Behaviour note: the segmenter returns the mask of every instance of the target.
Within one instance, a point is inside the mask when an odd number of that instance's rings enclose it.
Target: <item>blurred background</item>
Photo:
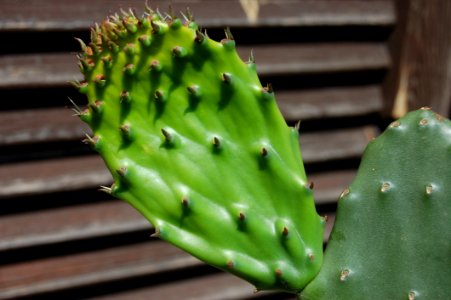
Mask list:
[[[251,285],[206,265],[166,243],[150,237],[153,227],[128,205],[98,191],[99,185],[111,185],[111,178],[100,158],[80,141],[89,129],[72,114],[69,98],[82,107],[87,102],[67,81],[81,79],[74,55],[80,48],[74,37],[89,41],[89,28],[112,13],[133,7],[140,16],[146,1],[80,0],[74,1],[42,0],[0,1],[0,299],[226,299],[295,299],[291,294],[255,292]],[[366,143],[380,133],[393,119],[421,106],[428,106],[449,118],[451,104],[451,1],[398,0],[183,0],[163,1],[151,0],[150,6],[166,12],[169,2],[176,12],[190,8],[200,26],[207,29],[210,37],[218,41],[224,37],[224,27],[230,26],[240,54],[245,61],[253,50],[262,84],[272,83],[280,109],[290,126],[302,119],[300,140],[309,180],[313,182],[319,214],[329,216],[325,242],[333,222],[337,198],[354,176]]]

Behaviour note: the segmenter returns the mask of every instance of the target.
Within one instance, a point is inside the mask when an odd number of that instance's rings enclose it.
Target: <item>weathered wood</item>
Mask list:
[[[147,220],[128,204],[117,200],[104,202],[84,204],[46,210],[29,212],[3,216],[0,219],[0,251],[17,249],[85,239],[144,230],[150,231],[152,227]],[[353,170],[318,173],[308,177],[315,184],[314,193],[316,204],[335,203],[344,188],[350,184],[355,174]]]
[[[73,190],[83,188],[93,188],[103,185],[109,185],[112,179],[99,156],[78,157],[11,164],[0,165],[0,198]],[[313,163],[360,157],[368,142],[377,135],[377,128],[370,126],[358,128],[301,134],[300,138],[303,158],[306,163]]]
[[[379,86],[364,86],[362,87],[328,88],[315,90],[310,90],[300,91],[296,90],[290,91],[276,91],[275,93],[281,112],[287,120],[307,120],[327,118],[335,118],[355,116],[360,116],[375,113],[379,113],[383,107],[383,100]]]
[[[288,0],[270,1],[246,1],[230,0],[226,1],[212,0],[191,1],[187,0],[173,0],[171,3],[175,12],[185,11],[188,6],[195,14],[196,21],[204,27],[216,27],[235,26],[239,27],[260,26],[328,26],[361,25],[392,26],[395,22],[395,14],[392,1],[292,1]],[[143,1],[137,0],[128,1],[96,0],[98,1],[80,0],[75,2],[69,1],[45,0],[23,0],[19,2],[12,0],[5,0],[0,3],[0,30],[86,30],[95,22],[101,22],[108,14],[133,7],[139,15],[143,12],[144,6]],[[151,6],[155,8],[160,7],[162,11],[167,11],[167,1],[161,0],[152,0]]]
[[[22,296],[28,296],[45,293],[59,291],[70,288],[78,288],[101,283],[147,275],[156,275],[160,273],[178,270],[185,268],[203,265],[200,261],[163,241],[154,241],[145,243],[123,246],[59,257],[54,257],[28,262],[22,262],[0,266],[0,299],[10,299]],[[329,237],[334,217],[332,213],[328,218],[326,227],[325,238]]]
[[[339,43],[335,44],[299,44],[243,46],[237,48],[243,60],[247,61],[252,50],[257,61],[258,74],[263,76],[289,74],[308,74],[322,72],[357,71],[364,70],[384,69],[390,66],[390,61],[387,49],[383,43]],[[78,69],[75,54],[57,54],[9,55],[0,57],[0,88],[17,88],[36,87],[67,86],[69,82],[76,79],[83,80]]]
[[[81,140],[85,133],[91,133],[89,127],[75,116],[72,110],[65,108],[49,108],[45,109],[25,110],[0,112],[0,145],[4,146],[8,145],[29,144],[43,142],[49,142],[73,140]]]
[[[290,296],[284,294],[283,297],[279,294],[275,292],[260,291],[256,293],[255,288],[250,284],[232,275],[225,273],[219,273],[206,276],[190,278],[186,280],[180,281],[175,284],[171,283],[153,287],[142,288],[134,290],[121,292],[114,294],[94,298],[98,300],[105,299],[111,300],[146,299],[180,300],[182,294],[184,300],[197,300],[202,299],[207,300],[240,299],[255,299],[264,298],[270,296],[276,299],[275,297],[281,297],[277,299],[296,299],[295,295]]]
[[[314,163],[325,162],[335,160],[357,158],[361,156],[369,141],[373,139],[378,134],[378,130],[373,126],[365,126],[365,127],[340,130],[333,130],[316,133],[301,134],[300,138],[301,150],[303,157],[305,163]]]
[[[111,281],[130,278],[136,276],[156,274],[201,265],[200,261],[163,241],[153,241],[148,243],[136,244],[91,252],[75,254],[71,256],[55,257],[28,262],[22,262],[10,265],[0,266],[0,299],[5,299],[53,291],[57,291],[68,288],[74,288]]]
[[[397,118],[409,111],[425,106],[429,106],[437,112],[446,116],[451,115],[451,58],[451,41],[449,37],[449,28],[451,28],[451,1],[410,0],[397,1],[399,7],[400,21],[394,37],[392,50],[396,63],[387,77],[385,84],[385,92],[388,104],[392,109],[393,116]]]
[[[0,165],[0,198],[46,193],[57,192],[87,188],[94,188],[108,183],[112,181],[111,176],[105,167],[103,161],[97,156],[77,157],[20,163]]]
[[[313,174],[308,176],[308,180],[314,184],[314,189],[313,189],[315,201],[316,204],[319,205],[331,203],[338,201],[340,195],[344,189],[350,185],[356,174],[356,170],[341,170],[337,171],[331,171]]]
[[[151,228],[149,222],[127,203],[116,200],[105,202],[72,206],[3,216],[0,219],[0,251],[16,249],[57,243],[124,233],[148,229],[150,234]]]
[[[315,73],[332,72],[355,71],[385,69],[389,67],[390,63],[390,58],[386,46],[382,43],[354,43],[350,42],[331,44],[326,43],[320,44],[286,44],[268,45],[257,47],[238,47],[238,52],[245,61],[252,49],[256,61],[258,74],[263,75],[308,74]]]

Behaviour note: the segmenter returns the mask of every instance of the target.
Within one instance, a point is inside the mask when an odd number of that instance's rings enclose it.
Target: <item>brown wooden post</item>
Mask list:
[[[393,62],[393,67],[387,77],[384,87],[387,111],[394,117],[400,117],[408,111],[424,106],[429,106],[439,113],[446,116],[450,116],[451,102],[451,1],[445,0],[397,0],[398,22],[396,30],[392,37],[391,46]]]

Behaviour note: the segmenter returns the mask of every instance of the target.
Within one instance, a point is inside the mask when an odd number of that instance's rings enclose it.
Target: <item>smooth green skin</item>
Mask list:
[[[178,18],[169,24],[154,14],[153,18],[157,33],[150,25],[150,18],[140,19],[140,26],[132,15],[122,17],[130,30],[125,30],[121,20],[114,22],[122,38],[115,39],[106,22],[93,32],[92,40],[100,46],[89,45],[80,58],[82,71],[86,80],[80,89],[88,95],[89,109],[81,113],[81,118],[91,126],[94,136],[91,142],[104,159],[116,182],[110,190],[113,195],[127,201],[143,214],[155,227],[159,236],[210,264],[233,273],[253,283],[257,289],[277,289],[298,292],[317,274],[322,263],[322,239],[324,222],[316,212],[311,190],[306,186],[306,177],[299,149],[298,131],[287,126],[277,106],[272,91],[263,89],[256,72],[254,63],[244,63],[237,54],[233,40],[227,39],[219,43],[206,38],[201,42],[196,41],[196,25],[192,22],[183,26]],[[158,60],[161,70],[149,68],[153,60]],[[140,38],[151,41],[149,46],[139,42]],[[224,82],[224,72],[231,75]],[[130,99],[120,99],[127,92]]]
[[[303,299],[410,299],[450,299],[451,293],[451,122],[435,114],[431,110],[422,109],[408,114],[390,126],[380,137],[370,143],[365,153],[356,178],[350,187],[343,193],[338,206],[336,222],[326,251],[323,266],[319,274],[306,288],[298,298]]]

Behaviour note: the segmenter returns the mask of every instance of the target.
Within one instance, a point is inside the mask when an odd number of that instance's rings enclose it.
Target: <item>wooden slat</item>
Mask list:
[[[356,116],[379,112],[384,106],[379,86],[366,86],[363,87],[333,88],[303,91],[296,90],[292,91],[276,91],[276,97],[280,108],[286,120],[310,120],[314,119]],[[44,109],[12,111],[0,112],[0,145],[13,145],[43,142],[49,142],[75,140],[83,139],[85,133],[90,133],[89,127],[74,116],[72,110],[65,108],[50,108]]]
[[[390,65],[390,59],[386,46],[382,43],[339,43],[335,44],[296,44],[245,46],[239,47],[238,51],[245,62],[252,50],[257,61],[257,72],[263,76],[289,74],[308,74],[322,72],[358,71],[364,70],[385,69]],[[64,86],[74,79],[81,80],[81,75],[78,69],[75,54],[43,54],[9,55],[0,57],[0,88],[14,88]]]
[[[147,299],[179,300],[183,294],[183,300],[213,300],[236,299],[257,299],[271,296],[276,298],[277,293],[264,291],[255,292],[255,287],[241,279],[230,274],[222,273],[212,274],[206,276],[191,278],[175,283],[171,283],[153,287],[145,288],[118,293],[101,297],[96,297],[97,300],[104,299],[112,300]],[[297,299],[294,295],[290,296],[284,295],[279,299]]]
[[[315,119],[332,118],[360,116],[380,112],[383,108],[383,100],[380,88],[379,86],[365,86],[361,87],[333,88],[326,88],[321,90],[291,91],[276,91],[275,94],[280,109],[286,120],[302,120],[302,121]]]
[[[372,126],[365,126],[365,127],[340,130],[331,130],[318,133],[300,134],[301,151],[303,156],[304,163],[314,163],[325,162],[333,160],[357,158],[361,156],[369,141],[373,139],[377,134],[377,129]]]
[[[118,247],[66,256],[49,258],[28,262],[21,262],[8,265],[0,266],[0,299],[6,299],[43,293],[59,291],[70,288],[77,288],[117,280],[122,280],[138,276],[150,275],[177,270],[184,268],[202,265],[200,261],[163,241],[153,241],[144,243]],[[327,220],[325,237],[329,236],[334,219],[333,214]]]
[[[116,280],[131,278],[135,276],[148,275],[177,270],[188,267],[200,265],[200,261],[163,241],[154,241],[146,243],[137,244],[67,256],[43,259],[35,261],[13,264],[0,267],[0,299],[4,299],[46,292],[57,291],[68,288],[74,288]]]
[[[314,174],[308,176],[308,180],[314,184],[314,198],[317,205],[332,203],[338,200],[340,195],[344,189],[350,185],[356,174],[356,170],[340,170],[338,171],[331,171]]]
[[[248,3],[235,0],[222,1],[218,0],[202,0],[198,1],[182,0],[172,0],[171,4],[176,12],[183,11],[188,7],[194,12],[197,22],[204,27],[222,27],[229,26],[246,27],[258,25],[263,26],[318,26],[367,25],[390,26],[394,24],[396,18],[394,6],[392,1],[293,1],[289,0],[267,1]],[[2,0],[0,8],[0,30],[86,30],[95,22],[100,22],[109,14],[131,7],[135,8],[138,14],[142,14],[144,6],[143,1],[138,0],[124,1],[102,0],[91,1],[87,0],[71,1],[45,0],[23,0],[19,2],[12,0]],[[151,4],[153,8],[160,7],[162,11],[167,11],[167,1],[161,0],[152,0]]]
[[[106,202],[79,205],[3,216],[0,219],[0,251],[11,250],[26,247],[45,245],[62,242],[144,230],[152,230],[149,222],[127,203],[120,201],[110,201]],[[354,170],[321,173],[309,176],[309,180],[313,181],[315,185],[314,192],[315,200],[317,204],[331,203],[336,201],[343,189],[349,185],[355,174]]]
[[[293,44],[283,44],[259,46],[252,47],[244,46],[238,47],[238,51],[243,60],[247,60],[250,52],[252,49],[256,61],[258,74],[266,76],[272,75],[293,74],[302,74],[332,72],[355,71],[381,69],[389,67],[390,63],[390,59],[388,51],[385,44],[381,43],[356,43],[349,42],[345,43]]]
[[[97,156],[79,157],[1,165],[0,170],[0,198],[61,191],[96,187],[100,185],[108,185],[111,181],[111,177],[104,166],[103,161]],[[304,162],[309,163],[315,163],[341,159],[358,158],[363,152],[369,140],[376,136],[377,128],[370,126],[365,127],[314,133],[301,134],[300,139]]]
[[[110,235],[148,229],[150,234],[151,228],[149,222],[127,203],[115,200],[107,202],[79,205],[67,207],[2,216],[0,219],[0,251],[16,249],[26,247],[37,246],[56,243]]]
[[[80,75],[76,63],[76,58],[75,54],[68,54],[41,54],[19,55],[9,55],[0,57],[0,88],[20,88],[43,87],[48,87],[67,86],[69,82],[76,79],[80,79]]]
[[[40,161],[12,164],[0,165],[0,199],[6,197],[21,196],[44,193],[59,192],[63,191],[97,187],[101,185],[107,184],[112,181],[111,176],[105,167],[102,160],[97,156],[89,156],[85,157],[78,157]]]
[[[85,133],[90,133],[89,127],[85,123],[80,121],[78,117],[73,116],[75,112],[66,108],[49,108],[47,109],[24,110],[16,111],[10,111],[0,112],[0,146],[37,143],[42,142],[50,142],[74,140],[78,140],[82,139]]]

